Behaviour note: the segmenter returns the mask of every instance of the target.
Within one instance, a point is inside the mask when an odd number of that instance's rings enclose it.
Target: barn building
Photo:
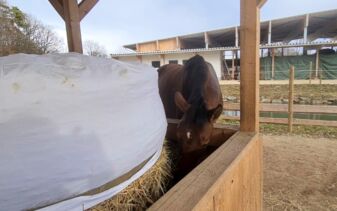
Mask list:
[[[326,79],[330,78],[337,79],[337,56],[336,52],[337,40],[337,9],[272,20],[260,22],[261,26],[260,32],[261,36],[260,45],[261,69],[260,79],[281,79],[285,78],[283,72],[277,67],[294,61],[294,56],[297,56],[295,63],[301,64],[306,63],[303,67],[295,65],[295,68],[306,70],[307,74],[296,74],[297,79],[307,79],[311,75],[314,79],[320,76],[319,69],[328,69]],[[122,61],[139,62],[151,65],[155,67],[170,63],[175,63],[182,64],[191,57],[196,54],[202,55],[205,59],[212,64],[219,79],[239,79],[240,75],[240,59],[239,26],[232,27],[178,36],[126,45],[124,47],[128,51],[121,53],[117,53],[111,54],[111,57]],[[332,60],[333,65],[328,67],[322,63],[327,60],[330,65]],[[331,54],[326,58],[322,58],[322,54]],[[290,60],[283,60],[288,56],[293,56]],[[309,69],[313,71],[309,73]]]

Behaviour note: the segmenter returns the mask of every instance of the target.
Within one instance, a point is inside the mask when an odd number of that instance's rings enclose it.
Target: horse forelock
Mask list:
[[[205,84],[207,80],[208,70],[208,66],[203,57],[197,55],[188,60],[184,66],[183,75],[183,87],[182,92],[184,96],[190,104],[195,104],[200,102],[203,98],[203,91],[205,87]]]
[[[198,124],[203,124],[207,119],[207,111],[205,103],[203,93],[204,95],[204,90],[208,75],[208,66],[202,56],[196,55],[187,61],[184,66],[183,79],[183,84],[182,93],[183,95],[191,106],[189,113],[187,116],[187,121],[192,122]]]

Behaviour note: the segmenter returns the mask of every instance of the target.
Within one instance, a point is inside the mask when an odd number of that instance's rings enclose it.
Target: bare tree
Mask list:
[[[41,54],[54,52],[58,52],[63,47],[63,43],[61,39],[47,26],[38,21],[24,13],[20,9],[16,7],[11,7],[7,5],[6,1],[0,0],[0,56],[8,55],[15,53],[30,53]]]
[[[106,49],[98,43],[92,40],[86,40],[84,43],[84,53],[91,56],[94,56],[107,58],[107,56]]]

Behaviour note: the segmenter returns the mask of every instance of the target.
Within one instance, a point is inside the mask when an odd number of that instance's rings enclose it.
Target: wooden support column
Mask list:
[[[309,14],[306,14],[304,24],[303,38],[303,42],[306,43],[307,41],[308,28],[309,22]]]
[[[235,27],[235,47],[239,47],[239,40],[238,27]]]
[[[240,83],[240,115],[241,113],[240,122],[240,130],[244,132],[259,132],[259,72],[260,66],[259,55],[260,33],[260,8],[265,1],[259,0],[255,1],[249,0],[240,0],[241,7],[240,16],[240,40],[241,60],[240,64],[241,68]]]
[[[68,44],[68,48],[69,52],[74,52],[83,53],[81,35],[80,22],[80,18],[78,10],[78,5],[76,0],[63,0],[64,15],[66,27]]]
[[[316,56],[315,69],[315,78],[317,79],[318,78],[319,64],[319,52],[320,48],[317,48],[316,52]]]
[[[270,19],[268,27],[268,43],[270,46],[271,42],[272,38],[271,40],[272,32],[272,22]]]
[[[291,66],[290,70],[289,71],[289,87],[288,104],[288,132],[291,133],[293,128],[293,108],[294,90],[294,66]]]
[[[205,48],[208,49],[209,47],[209,37],[207,32],[204,32],[204,36]]]
[[[272,77],[271,77],[273,81],[275,78],[275,51],[273,47],[271,50],[272,61],[271,70],[272,72],[271,73]]]
[[[99,0],[82,0],[80,4],[77,3],[77,0],[48,0],[65,22],[66,27],[68,44],[68,48],[69,52],[74,52],[83,53],[81,35],[80,22],[85,16],[94,6]]]
[[[176,49],[181,49],[181,45],[180,38],[178,37],[176,37]]]
[[[231,79],[234,80],[234,76],[235,70],[236,66],[235,68],[235,53],[236,52],[232,51],[232,66]]]

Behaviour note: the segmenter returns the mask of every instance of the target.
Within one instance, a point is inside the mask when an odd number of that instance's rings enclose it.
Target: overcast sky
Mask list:
[[[81,21],[82,36],[82,40],[93,40],[105,46],[109,54],[122,46],[122,45],[186,34],[239,25],[239,0],[234,1],[220,0],[119,0],[100,0],[87,16]],[[261,11],[261,20],[266,20],[326,10],[337,9],[337,0],[268,0]],[[20,9],[53,28],[60,37],[66,38],[65,26],[63,21],[47,0],[6,0],[12,6],[18,6]]]

